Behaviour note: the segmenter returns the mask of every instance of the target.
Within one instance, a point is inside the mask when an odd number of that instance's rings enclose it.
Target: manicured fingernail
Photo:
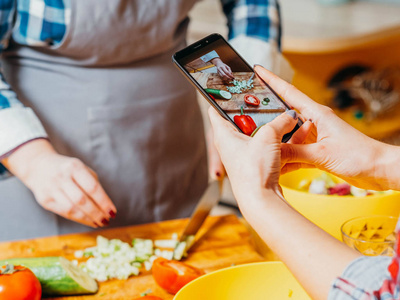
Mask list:
[[[116,214],[112,209],[111,211],[110,209],[109,214],[111,218],[115,218]]]
[[[253,68],[258,67],[256,66],[263,67],[262,65],[258,64],[254,64]]]
[[[287,114],[293,118],[295,120],[296,120],[298,119],[298,115],[296,111],[292,110],[288,110],[287,112],[286,110],[286,114]]]
[[[109,223],[109,221],[104,218],[105,219],[101,219],[103,220],[101,221],[103,225],[107,226]]]
[[[221,176],[220,172],[216,172],[216,176],[219,178]]]
[[[310,121],[312,124],[313,122],[313,120],[311,119],[307,120]]]

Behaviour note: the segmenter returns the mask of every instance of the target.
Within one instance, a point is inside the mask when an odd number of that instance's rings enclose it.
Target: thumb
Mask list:
[[[284,135],[289,132],[293,130],[297,123],[298,117],[298,113],[293,110],[289,110],[275,118],[274,120],[262,127],[256,135],[256,137],[263,139],[266,142],[271,142],[271,138],[275,138],[280,141],[281,141]],[[272,128],[273,134],[271,131]]]
[[[321,153],[320,149],[318,149],[318,145],[315,143],[311,144],[281,144],[281,154],[282,160],[288,163],[301,163],[305,164],[318,165],[319,157],[319,153]]]

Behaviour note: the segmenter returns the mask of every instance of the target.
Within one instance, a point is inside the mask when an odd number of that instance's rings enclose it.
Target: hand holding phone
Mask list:
[[[271,121],[290,108],[254,71],[250,65],[235,51],[221,35],[217,34],[213,34],[197,42],[174,54],[173,60],[186,77],[190,80],[206,99],[221,115],[232,123],[241,132],[250,136],[255,134],[260,127]],[[284,142],[288,141],[293,134],[302,124],[300,119],[292,131],[284,136],[282,140]]]

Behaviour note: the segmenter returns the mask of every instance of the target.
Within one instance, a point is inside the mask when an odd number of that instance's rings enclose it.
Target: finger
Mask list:
[[[214,108],[210,107],[208,111],[209,116],[212,127],[213,128],[214,140],[219,140],[219,138],[224,136],[225,135],[229,136],[233,134],[237,136],[237,135],[241,136],[242,134],[238,132],[236,128],[228,121],[219,115],[219,114]]]
[[[314,113],[319,111],[321,105],[315,102],[292,85],[281,79],[277,76],[264,68],[260,66],[255,66],[255,72],[275,91],[291,106],[296,109],[308,119],[315,119],[316,117]]]
[[[85,213],[93,222],[100,226],[108,225],[108,221],[110,217],[110,214],[105,214],[95,202],[87,195],[82,190],[79,186],[77,186],[75,182],[71,179],[72,180],[64,180],[61,186],[62,190],[72,203]]]
[[[308,137],[311,133],[313,126],[312,122],[308,121],[306,121],[292,136],[288,142],[288,143],[293,144],[302,144],[306,141]]]
[[[87,166],[82,166],[84,167],[79,168],[72,173],[72,178],[83,191],[96,203],[105,214],[114,217],[116,213],[116,209],[114,205],[108,196],[105,192],[98,180],[94,177],[86,167]]]
[[[52,193],[52,197],[53,201],[46,201],[46,209],[55,213],[67,219],[89,226],[95,228],[99,226],[93,222],[86,214],[72,203],[68,198],[61,190],[57,189]]]
[[[222,163],[220,156],[214,143],[214,135],[212,130],[210,129],[207,134],[207,144],[208,154],[209,172],[211,179],[218,179],[216,180],[222,179],[225,175],[225,169]]]
[[[252,138],[238,132],[236,128],[228,121],[223,118],[218,114],[216,110],[210,107],[208,112],[213,130],[214,134],[214,143],[219,153],[222,155],[221,147],[229,145],[231,148],[236,146],[238,141],[248,140]],[[225,154],[225,150],[230,151],[228,149],[223,148]]]
[[[275,138],[276,140],[281,141],[283,136],[287,133],[293,130],[297,123],[298,115],[294,110],[290,110],[278,116],[274,120],[262,127],[260,129],[254,137],[258,140],[262,141],[264,143],[271,143],[271,140]],[[271,129],[272,129],[275,135],[271,135]]]
[[[234,77],[230,67],[226,65],[224,71],[232,80]]]
[[[219,75],[222,77],[228,77],[224,71],[222,67],[218,69]]]
[[[318,161],[320,160],[321,153],[324,153],[324,146],[322,146],[318,143],[311,144],[300,144],[302,145],[294,144],[281,144],[281,151],[282,161],[286,161],[288,163],[303,163],[315,165],[318,165]]]
[[[284,165],[281,170],[281,175],[291,172],[295,171],[302,168],[315,168],[315,166],[311,164],[301,163],[288,163]]]

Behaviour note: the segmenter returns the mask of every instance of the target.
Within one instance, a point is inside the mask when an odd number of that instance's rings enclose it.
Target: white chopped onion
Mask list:
[[[177,234],[173,234],[172,240],[159,240],[154,243],[149,239],[134,239],[131,247],[129,244],[117,239],[109,240],[101,236],[96,237],[97,246],[88,248],[84,250],[75,251],[75,258],[90,257],[86,262],[82,262],[79,267],[90,275],[90,276],[98,281],[105,281],[111,279],[126,279],[133,275],[137,276],[143,266],[147,271],[151,270],[154,260],[159,257],[163,257],[170,260],[173,259],[173,251],[157,249],[153,247],[156,246],[162,248],[174,248],[172,247],[165,247],[165,245],[170,246],[177,244]]]

